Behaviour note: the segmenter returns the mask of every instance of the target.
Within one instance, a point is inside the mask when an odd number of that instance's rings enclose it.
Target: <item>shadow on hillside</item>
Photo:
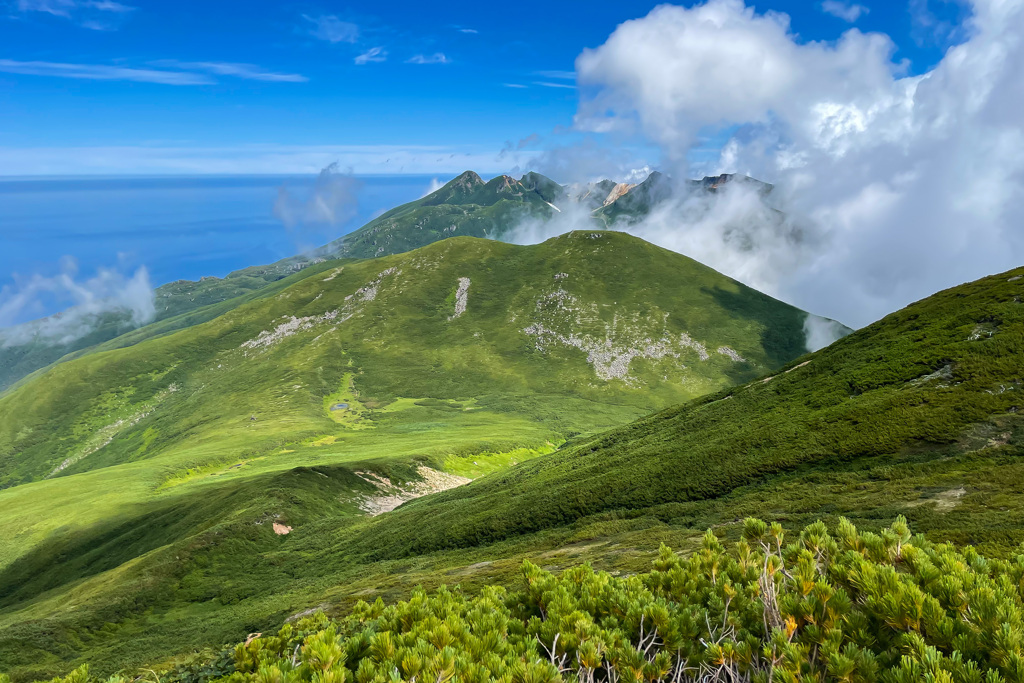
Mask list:
[[[718,287],[710,288],[703,288],[703,292],[714,298],[718,305],[737,316],[755,321],[762,326],[761,343],[768,361],[772,368],[778,368],[807,353],[804,329],[805,313],[799,309],[782,303],[764,294],[740,284],[738,292],[731,292]],[[748,377],[742,381],[749,381],[752,377]]]

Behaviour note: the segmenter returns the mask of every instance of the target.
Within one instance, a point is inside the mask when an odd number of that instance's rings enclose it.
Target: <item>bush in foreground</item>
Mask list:
[[[728,550],[709,530],[699,551],[683,558],[663,546],[650,574],[618,578],[583,565],[556,576],[525,562],[523,589],[512,592],[494,586],[475,597],[444,588],[432,593],[416,592],[409,601],[392,605],[359,603],[348,616],[333,622],[321,613],[283,627],[276,636],[254,638],[201,665],[178,668],[159,677],[160,683],[336,683],[459,682],[554,683],[564,680],[583,683],[790,682],[797,681],[987,683],[1024,681],[1024,554],[1009,561],[987,560],[970,547],[962,550],[912,536],[903,518],[879,534],[859,532],[844,519],[832,534],[821,521],[806,528],[793,543],[785,543],[782,526],[748,518],[742,539]],[[87,667],[52,683],[91,683]]]

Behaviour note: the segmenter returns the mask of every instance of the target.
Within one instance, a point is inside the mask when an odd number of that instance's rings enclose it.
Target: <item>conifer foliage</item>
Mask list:
[[[515,592],[492,586],[475,596],[466,596],[458,588],[414,593],[408,601],[392,605],[360,602],[347,616],[333,622],[321,613],[284,626],[276,636],[250,638],[212,662],[178,668],[159,676],[161,683],[389,683],[501,682],[506,683],[639,683],[840,681],[850,683],[988,683],[1024,681],[1024,554],[1009,560],[987,560],[970,547],[961,549],[912,536],[903,517],[879,534],[860,532],[845,519],[832,531],[818,521],[788,543],[781,525],[746,519],[741,540],[727,547],[709,530],[699,550],[683,558],[663,545],[650,573],[619,578],[581,565],[556,576],[528,562],[523,565],[524,586]],[[85,666],[52,683],[95,683]]]

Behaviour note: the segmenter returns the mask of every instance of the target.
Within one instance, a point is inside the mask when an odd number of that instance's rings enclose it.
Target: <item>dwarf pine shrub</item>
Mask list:
[[[860,532],[845,519],[832,531],[819,521],[788,542],[781,526],[748,518],[740,541],[728,548],[709,530],[699,550],[683,558],[663,545],[649,574],[618,578],[585,565],[554,575],[526,561],[523,566],[524,585],[517,591],[492,586],[473,597],[445,587],[433,592],[416,591],[409,600],[391,605],[361,602],[345,617],[332,621],[321,613],[284,627],[274,636],[257,637],[226,652],[220,665],[177,669],[162,675],[161,683],[397,683],[500,682],[505,683],[642,683],[839,681],[849,683],[1012,683],[1024,681],[1024,553],[1011,560],[987,560],[970,547],[961,549],[912,536],[905,519],[901,518],[879,534]],[[91,683],[87,667],[51,683]]]

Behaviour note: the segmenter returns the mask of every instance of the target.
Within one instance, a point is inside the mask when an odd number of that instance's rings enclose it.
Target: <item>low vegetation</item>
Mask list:
[[[790,543],[781,524],[747,518],[739,541],[728,546],[708,530],[699,548],[684,558],[662,545],[651,572],[620,578],[582,564],[555,575],[527,562],[514,589],[492,586],[471,597],[457,587],[414,591],[409,599],[395,604],[357,602],[344,617],[331,621],[321,612],[285,625],[274,635],[254,633],[233,648],[149,675],[165,683],[347,683],[386,683],[390,681],[553,683],[558,681],[683,683],[801,681],[988,683],[1022,680],[1024,669],[1024,554],[1005,560],[988,560],[972,549],[934,543],[912,533],[902,517],[879,533],[861,532],[843,518],[833,531],[820,522],[808,526]],[[52,683],[96,682],[85,665]],[[127,680],[116,674],[109,683]]]

